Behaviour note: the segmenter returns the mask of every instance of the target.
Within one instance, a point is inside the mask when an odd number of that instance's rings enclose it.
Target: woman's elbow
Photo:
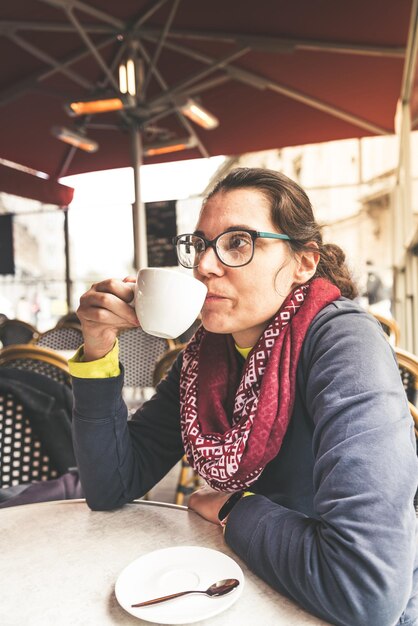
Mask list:
[[[113,493],[109,490],[103,491],[101,492],[94,489],[85,489],[85,497],[87,505],[93,511],[111,511],[120,508],[134,498],[128,499],[126,495],[118,490]]]
[[[117,509],[122,507],[127,501],[112,501],[107,498],[105,499],[98,498],[94,496],[86,496],[86,503],[92,511],[109,511]]]
[[[397,578],[387,581],[379,587],[375,584],[368,587],[367,583],[357,589],[353,589],[350,597],[346,597],[346,602],[334,604],[332,613],[327,616],[328,620],[340,626],[394,626],[399,620],[407,605],[411,591],[412,573],[410,583],[405,583],[405,572],[403,571]]]

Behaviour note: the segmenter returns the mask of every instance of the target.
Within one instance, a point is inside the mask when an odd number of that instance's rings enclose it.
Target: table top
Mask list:
[[[108,512],[95,512],[90,510],[83,500],[68,500],[6,508],[0,511],[0,578],[2,585],[0,600],[0,625],[5,626],[77,626],[138,625],[149,623],[129,615],[117,602],[114,590],[115,583],[121,571],[135,559],[154,550],[176,546],[200,546],[220,551],[234,559],[244,571],[245,585],[243,593],[233,605],[224,612],[194,624],[201,626],[235,624],[250,626],[257,624],[281,626],[322,626],[326,623],[311,616],[292,602],[276,592],[251,572],[241,560],[231,551],[224,541],[220,527],[207,522],[185,507],[144,501],[137,501],[117,510]]]

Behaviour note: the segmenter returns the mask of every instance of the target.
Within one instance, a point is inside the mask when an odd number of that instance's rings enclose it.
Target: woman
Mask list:
[[[74,438],[81,479],[89,505],[96,510],[117,507],[147,492],[180,458],[184,452],[209,485],[191,496],[188,506],[212,523],[225,525],[225,541],[260,577],[319,617],[340,626],[418,624],[418,608],[413,589],[415,543],[413,498],[417,485],[417,464],[412,425],[395,358],[377,322],[350,300],[357,295],[339,247],[323,244],[306,193],[284,175],[265,170],[237,169],[220,181],[204,202],[195,233],[176,237],[178,260],[209,288],[202,312],[202,325],[153,397],[128,424],[120,393],[123,381],[117,365],[116,333],[119,329],[139,325],[128,303],[133,292],[127,283],[110,280],[95,285],[82,297],[78,313],[84,332],[84,356],[77,355],[73,364],[75,401]]]

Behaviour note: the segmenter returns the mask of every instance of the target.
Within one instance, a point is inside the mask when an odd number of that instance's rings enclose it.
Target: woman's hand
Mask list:
[[[188,508],[194,511],[207,520],[211,522],[219,525],[218,513],[223,505],[232,494],[227,492],[218,492],[207,486],[202,488],[191,494],[188,503]]]
[[[120,330],[140,326],[133,307],[128,304],[133,299],[133,285],[136,281],[135,277],[128,277],[123,280],[110,279],[94,284],[80,299],[80,304],[77,313],[81,323],[84,340],[84,360],[89,362],[103,357],[113,348],[117,334]]]

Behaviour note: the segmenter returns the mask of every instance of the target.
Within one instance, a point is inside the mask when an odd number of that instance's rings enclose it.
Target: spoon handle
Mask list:
[[[161,597],[142,602],[130,605],[133,607],[142,607],[152,605],[189,594],[194,593],[205,593],[205,591],[197,590],[191,590],[187,591],[179,592]]]

